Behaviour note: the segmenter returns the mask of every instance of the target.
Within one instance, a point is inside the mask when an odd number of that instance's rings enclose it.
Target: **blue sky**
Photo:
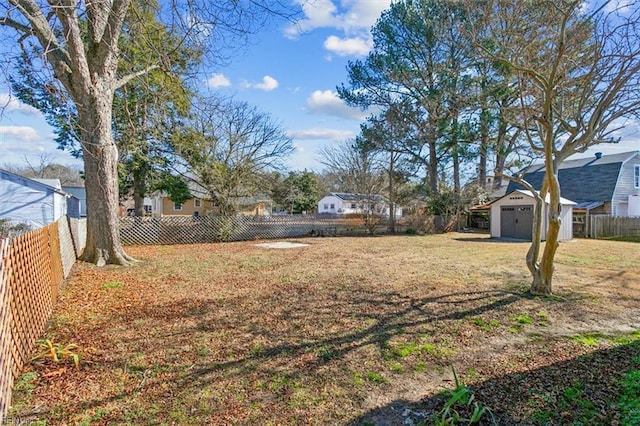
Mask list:
[[[346,61],[365,57],[371,46],[370,28],[382,11],[389,6],[390,0],[315,0],[303,4],[303,15],[297,26],[282,22],[251,37],[249,46],[239,50],[226,67],[214,70],[202,77],[201,86],[203,91],[211,89],[223,95],[233,95],[235,99],[249,102],[279,121],[293,139],[295,152],[285,163],[293,170],[307,169],[321,171],[318,149],[323,146],[342,143],[358,133],[360,125],[366,114],[356,109],[347,107],[336,95],[336,86],[347,80]],[[0,163],[24,163],[25,159],[38,164],[41,154],[47,154],[60,164],[79,164],[68,154],[56,149],[52,130],[45,122],[40,113],[10,97],[7,87],[0,84],[0,108],[5,107],[0,119]],[[608,153],[640,150],[640,124],[631,121],[622,133],[622,142],[615,145],[599,145],[583,155],[592,155],[597,151]]]

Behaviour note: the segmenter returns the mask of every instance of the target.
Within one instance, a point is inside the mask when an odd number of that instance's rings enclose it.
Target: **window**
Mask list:
[[[355,209],[356,207],[356,203],[351,203],[351,209]]]
[[[174,211],[181,211],[182,209],[182,204],[176,203],[174,203],[174,208],[173,206]]]
[[[636,188],[640,188],[640,164],[636,164],[635,166],[634,164],[634,187]]]
[[[194,199],[194,207],[201,207],[201,200],[199,199]]]
[[[331,205],[330,203],[330,208],[331,210],[335,209],[335,205],[332,203]]]
[[[324,210],[328,210],[329,206],[329,205],[325,203],[324,206]]]

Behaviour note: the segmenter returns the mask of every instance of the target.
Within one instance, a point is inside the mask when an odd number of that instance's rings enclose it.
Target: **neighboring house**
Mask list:
[[[61,189],[60,181],[56,179],[31,179],[0,169],[0,219],[7,219],[16,223],[25,223],[35,227],[41,227],[54,222],[67,214],[67,198],[73,197]]]
[[[335,214],[339,215],[360,214],[367,211],[371,208],[377,214],[388,217],[390,216],[390,202],[380,195],[368,195],[348,193],[330,193],[322,198],[318,203],[318,214]],[[396,219],[401,218],[403,212],[401,207],[396,206],[395,211],[395,215]]]
[[[535,199],[530,191],[522,190],[516,190],[490,203],[490,231],[491,237],[500,238],[511,238],[532,241],[532,234],[533,216],[535,204]],[[560,201],[561,205],[561,227],[559,237],[560,241],[572,240],[573,236],[572,216],[574,207],[576,203],[561,197]],[[542,218],[541,240],[545,240],[548,222],[548,202],[549,196],[547,195]]]
[[[629,217],[640,216],[640,151],[617,154],[605,155],[598,153],[593,157],[565,161],[559,166],[558,175],[561,191],[561,196],[576,202],[574,211],[589,214],[603,214]],[[523,171],[525,180],[532,184],[536,189],[540,189],[544,175],[544,165],[531,165]],[[524,189],[521,185],[511,181],[506,192],[509,193],[517,189]]]
[[[167,194],[161,193],[154,194],[151,199],[151,209],[152,215],[156,217],[167,216],[197,216],[214,215],[218,213],[218,209],[211,200],[207,192],[202,189],[195,183],[189,183],[189,191],[194,197],[181,204],[173,202]],[[239,214],[249,216],[267,216],[271,214],[271,209],[272,201],[267,197],[237,197],[233,201]]]
[[[72,207],[71,204],[72,199],[68,199],[68,215],[72,217],[86,217],[87,213],[86,202],[86,191],[85,187],[66,186],[62,186],[62,190],[67,193],[70,194],[78,200],[79,206],[77,209],[78,211],[78,215],[73,214],[72,212],[75,208]]]

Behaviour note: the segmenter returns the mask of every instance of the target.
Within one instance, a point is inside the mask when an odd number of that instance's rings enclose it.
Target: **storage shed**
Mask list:
[[[16,174],[0,169],[0,218],[9,220],[16,223],[25,223],[37,228],[54,222],[66,214],[67,208],[66,198],[67,194],[61,188],[59,183],[49,182],[56,186],[32,179],[26,178]]]
[[[491,237],[516,239],[532,241],[532,234],[533,216],[535,205],[535,199],[532,193],[526,190],[515,190],[491,203],[490,208],[490,231]],[[561,197],[561,227],[559,237],[560,241],[572,240],[573,236],[572,210],[575,203]],[[548,221],[548,196],[544,206],[545,210],[543,214],[541,239],[545,241]]]

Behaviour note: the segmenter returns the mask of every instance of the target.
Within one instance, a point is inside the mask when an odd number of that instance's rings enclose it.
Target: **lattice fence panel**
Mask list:
[[[3,419],[9,407],[10,401],[11,391],[13,384],[12,354],[11,350],[12,346],[11,341],[11,317],[10,312],[11,290],[10,280],[11,272],[11,264],[9,256],[10,239],[4,239],[0,241],[0,424],[3,424]]]
[[[58,224],[54,223],[46,227],[21,235],[2,245],[2,264],[0,265],[2,290],[0,319],[3,321],[0,325],[2,348],[2,359],[0,375],[2,382],[0,386],[0,424],[10,404],[11,387],[31,353],[36,340],[43,333],[45,325],[52,312],[58,290],[64,278],[61,256]]]
[[[120,232],[122,243],[126,245],[152,245],[159,244],[164,245],[255,240],[264,239],[290,238],[308,236],[330,236],[351,233],[357,234],[366,233],[362,224],[344,223],[331,219],[321,219],[313,217],[278,217],[231,217],[209,216],[193,217],[177,216],[169,217],[126,217],[120,219]]]

